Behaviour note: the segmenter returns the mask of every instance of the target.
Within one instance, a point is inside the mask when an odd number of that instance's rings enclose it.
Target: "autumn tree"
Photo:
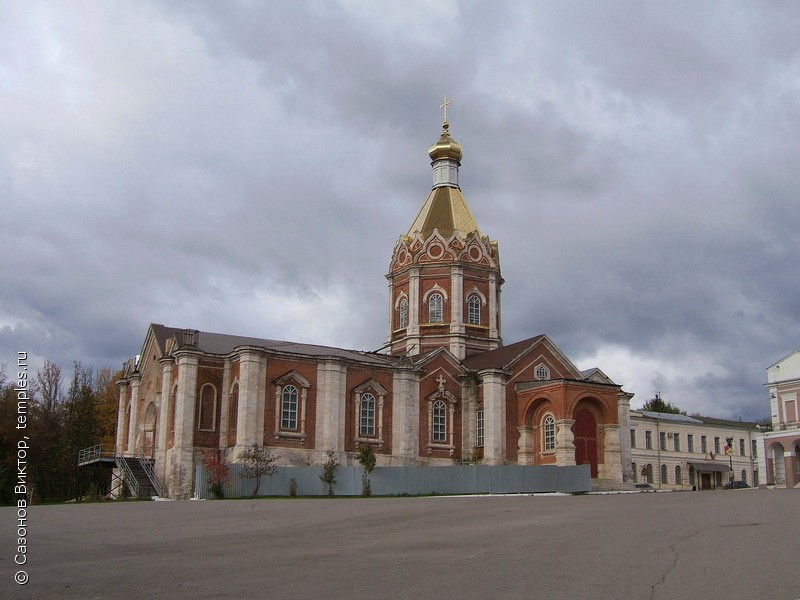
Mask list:
[[[319,476],[324,483],[328,485],[328,496],[333,498],[333,486],[336,482],[335,473],[339,465],[334,450],[327,450],[326,453],[327,458],[325,463],[323,465],[323,474]]]
[[[371,496],[371,484],[369,477],[376,465],[376,457],[371,444],[366,444],[361,447],[357,456],[357,461],[362,465],[362,496],[366,497]]]
[[[224,487],[229,481],[229,465],[223,460],[220,449],[211,448],[203,450],[202,459],[204,468],[210,483],[210,490],[216,499],[224,499]]]
[[[274,474],[278,467],[274,464],[281,456],[273,454],[271,450],[255,442],[254,442],[239,454],[239,459],[243,464],[241,476],[247,479],[255,479],[255,488],[252,496],[257,496],[262,477],[268,477]]]

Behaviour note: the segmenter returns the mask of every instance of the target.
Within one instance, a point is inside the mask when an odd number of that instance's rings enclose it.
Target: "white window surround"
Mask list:
[[[354,417],[354,429],[353,433],[356,446],[363,444],[369,444],[380,447],[385,443],[383,439],[383,416],[385,399],[389,391],[374,379],[370,379],[353,389]],[[372,394],[376,399],[375,424],[375,436],[365,436],[361,434],[361,399],[364,394]]]
[[[467,297],[466,301],[468,310],[467,309],[468,317],[467,321],[469,325],[481,325],[481,300],[477,293],[470,293]]]
[[[550,370],[545,364],[541,363],[535,367],[535,376],[537,380],[545,381],[550,379]]]
[[[548,412],[542,419],[542,451],[545,453],[551,453],[555,451],[556,445],[556,424],[554,416]]]
[[[445,303],[449,301],[448,293],[442,287],[435,283],[432,287],[427,290],[423,296],[423,304],[427,303],[430,295],[434,293],[438,293],[442,296]]]
[[[443,323],[444,321],[444,300],[441,294],[435,293],[429,297],[428,313],[428,322],[436,324]]]
[[[395,303],[395,310],[399,312],[398,321],[398,329],[403,329],[409,326],[409,302],[408,297],[403,291],[398,297]]]
[[[305,426],[306,418],[306,410],[308,391],[311,385],[309,381],[297,372],[293,370],[273,381],[275,388],[275,420],[274,437],[277,442],[280,438],[295,439],[299,439],[304,444],[307,438]],[[297,421],[297,428],[293,430],[287,430],[282,428],[282,404],[283,388],[288,385],[292,385],[298,388],[299,394]]]
[[[455,409],[458,399],[451,393],[443,388],[443,383],[440,382],[440,386],[438,390],[426,398],[427,402],[428,430],[428,448],[429,454],[436,450],[446,450],[453,457],[455,449],[454,440],[454,429]],[[445,428],[445,434],[446,442],[434,442],[434,435],[433,422],[434,404],[436,401],[443,401],[447,410]]]

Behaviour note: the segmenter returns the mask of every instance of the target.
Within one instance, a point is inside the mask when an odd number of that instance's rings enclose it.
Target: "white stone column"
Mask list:
[[[616,424],[606,424],[602,426],[604,435],[603,444],[604,449],[603,456],[603,464],[598,464],[598,478],[604,479],[608,479],[620,482],[623,480],[623,476],[621,459],[620,426]]]
[[[534,446],[534,427],[530,425],[524,425],[516,427],[519,434],[518,447],[518,455],[517,464],[522,465],[530,465],[534,464],[535,449]]]
[[[167,485],[170,497],[181,499],[188,499],[192,494],[194,474],[194,430],[199,362],[199,354],[192,350],[175,352],[178,369],[176,398],[175,403],[175,422],[174,445],[168,461]]]
[[[476,407],[477,403],[474,380],[468,377],[461,377],[460,384],[461,382],[462,418],[462,429],[461,452],[462,460],[469,458],[473,450],[477,445],[477,411]]]
[[[392,464],[398,466],[411,466],[418,463],[419,451],[419,412],[420,408],[419,387],[419,374],[410,369],[394,371],[393,380],[392,427]]]
[[[498,321],[499,299],[498,297],[499,293],[497,286],[497,279],[495,274],[492,272],[489,276],[489,295],[488,299],[489,321],[489,336],[490,340],[499,340],[499,334]]]
[[[618,434],[620,445],[620,460],[622,476],[622,481],[633,481],[633,474],[631,465],[632,461],[632,454],[630,434],[630,401],[634,396],[621,390],[617,393],[618,407],[619,430]]]
[[[229,417],[230,401],[231,375],[231,364],[229,359],[225,359],[223,368],[222,387],[219,392],[220,396],[219,444],[219,449],[226,449],[228,442]]]
[[[246,447],[255,443],[264,444],[264,422],[266,395],[265,383],[266,357],[258,348],[244,348],[240,350],[239,371],[239,394],[237,436],[234,456],[238,456]]]
[[[340,464],[345,465],[347,458],[345,452],[345,431],[346,381],[347,367],[338,361],[328,360],[319,363],[317,369],[317,388],[315,461],[319,464],[325,463],[326,457],[325,453],[330,449],[335,453]]]
[[[164,481],[167,474],[166,453],[168,448],[169,430],[169,411],[170,397],[172,385],[172,372],[174,361],[172,357],[162,357],[159,362],[162,366],[162,374],[159,413],[157,424],[157,434],[155,458],[155,470],[158,476]]]
[[[137,447],[137,439],[139,420],[139,396],[141,377],[140,373],[134,373],[129,378],[131,385],[130,416],[128,426],[128,442],[126,452],[130,455],[135,455]]]
[[[451,313],[450,330],[450,351],[460,360],[464,359],[466,351],[464,312],[463,269],[461,266],[456,265],[451,267],[451,294],[450,309]]]
[[[556,464],[559,466],[575,466],[575,456],[574,435],[571,429],[575,422],[571,419],[556,420]]]
[[[125,443],[125,435],[129,430],[128,424],[125,421],[127,410],[129,390],[129,384],[127,380],[119,380],[117,383],[119,393],[118,412],[116,438],[116,445],[115,452],[121,454],[127,450],[127,446]]]
[[[419,268],[415,267],[410,270],[409,279],[409,324],[406,333],[406,345],[407,351],[411,354],[420,354],[420,312],[421,304]]]
[[[506,377],[505,373],[499,370],[487,370],[480,373],[483,383],[484,425],[485,436],[484,455],[484,463],[491,465],[501,465],[505,463],[506,455]]]

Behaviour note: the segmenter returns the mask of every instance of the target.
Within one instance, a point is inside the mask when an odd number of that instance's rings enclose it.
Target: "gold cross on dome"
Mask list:
[[[446,123],[448,122],[447,115],[447,107],[451,102],[445,95],[443,104],[439,106],[444,110],[444,118],[443,122]]]

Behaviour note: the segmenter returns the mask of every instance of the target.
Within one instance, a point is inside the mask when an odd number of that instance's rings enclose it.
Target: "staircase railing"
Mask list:
[[[148,459],[144,457],[143,451],[139,448],[138,457],[139,462],[159,497],[165,497],[165,490],[162,483],[154,471],[152,465]]]
[[[128,464],[125,460],[125,458],[120,455],[115,455],[115,461],[118,467],[120,468],[124,475],[124,479],[127,483],[133,496],[135,497],[139,495],[139,484]]]

